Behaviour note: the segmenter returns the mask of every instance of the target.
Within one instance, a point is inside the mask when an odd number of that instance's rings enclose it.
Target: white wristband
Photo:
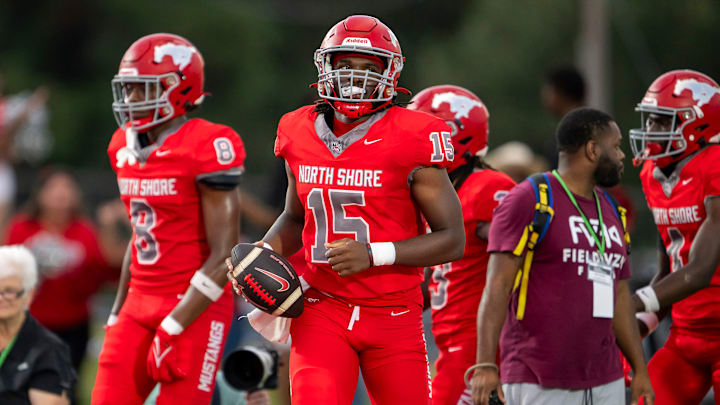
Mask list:
[[[391,265],[395,263],[396,254],[395,245],[391,242],[376,242],[374,243],[370,243],[370,246],[372,254],[373,264],[376,266]]]
[[[222,287],[218,286],[215,282],[202,272],[198,270],[191,279],[190,284],[207,297],[214,302],[218,300],[222,295],[224,291]]]
[[[118,316],[115,314],[110,314],[108,319],[106,323],[107,326],[112,326],[116,324],[118,320]]]
[[[640,313],[636,313],[636,318],[644,323],[648,329],[648,335],[652,333],[658,326],[659,320],[658,316],[653,312],[642,312]]]
[[[639,289],[635,292],[637,296],[641,299],[645,306],[645,312],[656,312],[660,310],[660,305],[654,290],[651,286],[647,286]]]
[[[184,327],[178,322],[170,315],[167,315],[160,324],[160,328],[164,330],[170,335],[178,335],[184,331]]]
[[[272,251],[274,251],[273,247],[267,242],[261,240],[260,242],[259,240],[259,246],[269,249]]]

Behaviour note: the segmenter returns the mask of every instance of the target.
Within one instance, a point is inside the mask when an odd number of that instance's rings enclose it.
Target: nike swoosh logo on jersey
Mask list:
[[[155,152],[156,156],[160,157],[168,154],[172,151],[170,150],[159,150]]]
[[[453,346],[455,347],[450,347],[448,348],[448,352],[451,353],[461,350],[462,350],[462,346]]]
[[[380,141],[384,138],[380,138],[378,139],[377,139],[370,141],[366,139],[364,140],[364,144],[366,145],[370,145]]]
[[[686,185],[694,179],[692,178],[687,178],[689,179],[682,180],[682,185],[684,186]]]
[[[391,316],[399,316],[410,312],[410,310],[406,310],[406,311],[399,312],[397,313],[393,311],[391,311]]]

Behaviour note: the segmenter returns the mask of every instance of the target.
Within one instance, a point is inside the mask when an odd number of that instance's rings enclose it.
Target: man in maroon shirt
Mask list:
[[[627,280],[630,275],[622,223],[610,201],[598,186],[609,187],[618,184],[623,169],[620,131],[609,115],[593,109],[581,108],[569,112],[559,124],[557,131],[559,158],[558,170],[545,173],[553,203],[554,215],[542,241],[535,248],[525,296],[520,295],[524,288],[514,289],[513,284],[526,252],[523,235],[535,212],[536,197],[532,184],[526,180],[514,188],[495,210],[490,230],[488,250],[490,254],[487,282],[478,312],[478,337],[477,364],[471,368],[473,399],[477,404],[487,404],[491,391],[496,390],[500,399],[509,404],[618,404],[624,402],[624,386],[618,346],[629,360],[635,372],[632,388],[633,399],[643,396],[652,404],[653,396],[641,347],[639,334],[632,310]],[[501,362],[499,377],[495,361],[499,337]]]

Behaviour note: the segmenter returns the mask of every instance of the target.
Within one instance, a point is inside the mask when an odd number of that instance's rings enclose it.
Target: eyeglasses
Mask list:
[[[0,290],[0,297],[1,297],[6,300],[12,300],[16,299],[20,297],[25,293],[24,289],[18,290],[10,289],[6,289],[4,290]]]

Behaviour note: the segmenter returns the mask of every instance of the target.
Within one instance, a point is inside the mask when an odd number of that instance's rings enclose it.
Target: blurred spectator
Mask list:
[[[11,97],[6,97],[3,92],[3,78],[0,72],[0,231],[4,231],[5,224],[13,206],[16,190],[15,175],[12,165],[16,158],[19,143],[16,139],[29,122],[38,120],[45,121],[44,106],[50,94],[45,87],[39,87],[30,94],[24,93]],[[27,137],[35,139],[43,139],[37,143],[45,143],[44,149],[47,150],[47,141],[45,135],[39,137]],[[24,140],[23,145],[28,144]]]
[[[571,110],[583,106],[584,104],[586,89],[585,82],[580,72],[574,66],[561,66],[549,69],[546,74],[541,89],[541,100],[544,107],[549,113],[559,121],[563,117]],[[550,136],[545,145],[544,157],[550,162],[551,168],[557,168],[557,147],[555,137]]]
[[[37,293],[30,310],[40,323],[54,332],[70,346],[73,367],[78,370],[84,357],[89,337],[89,300],[103,282],[115,278],[116,274],[104,259],[95,228],[81,213],[81,193],[77,182],[68,171],[56,168],[46,168],[41,173],[25,210],[14,217],[9,226],[6,244],[24,244],[33,252],[38,264],[40,275],[40,282]],[[123,252],[126,245],[122,245]]]
[[[45,405],[63,405],[69,403],[68,395],[75,382],[75,374],[71,365],[68,347],[54,334],[42,326],[26,311],[33,297],[38,276],[36,262],[29,250],[21,246],[2,246],[0,250],[0,347],[3,351],[0,355],[0,401],[3,405],[20,404]]]
[[[505,173],[518,183],[526,179],[531,174],[545,171],[549,168],[547,160],[533,152],[527,144],[517,141],[511,141],[491,150],[484,159],[486,163],[495,169]]]

